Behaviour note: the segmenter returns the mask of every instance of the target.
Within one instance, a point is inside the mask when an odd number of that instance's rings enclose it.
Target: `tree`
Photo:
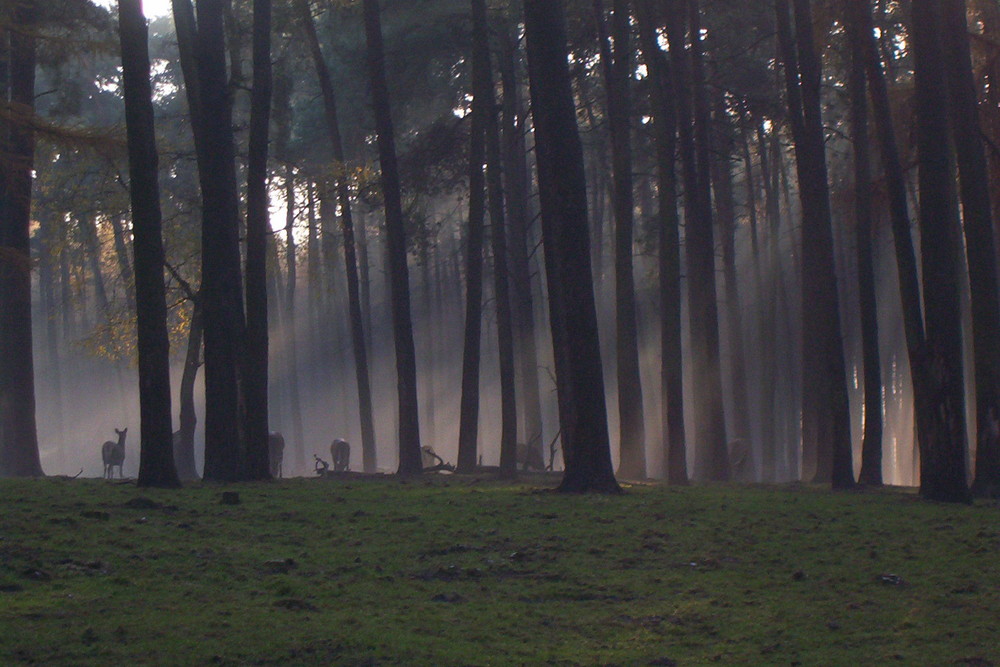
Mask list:
[[[501,395],[501,439],[500,470],[502,475],[509,478],[516,476],[517,420],[514,349],[507,238],[502,177],[500,130],[497,105],[495,100],[489,44],[489,28],[485,0],[472,0],[473,38],[476,48],[485,57],[484,80],[482,87],[483,109],[485,113],[485,127],[487,174],[487,187],[489,199],[491,242],[493,257],[494,293],[497,320]]]
[[[325,119],[333,151],[333,158],[339,165],[336,183],[336,195],[340,210],[340,222],[344,248],[352,347],[355,364],[362,438],[363,471],[370,473],[375,472],[377,468],[372,401],[365,333],[358,274],[357,248],[349,185],[346,172],[346,160],[337,112],[337,102],[329,71],[322,53],[313,18],[306,0],[300,0],[295,4],[317,74],[324,103]]]
[[[421,459],[415,352],[411,320],[406,238],[403,220],[401,192],[389,93],[386,76],[379,0],[364,0],[363,4],[369,75],[374,109],[385,215],[390,293],[395,350],[399,417],[399,475],[419,474],[422,468]]]
[[[988,167],[983,141],[971,58],[965,1],[941,0],[940,6],[942,26],[941,34],[949,95],[950,118],[960,179],[963,229],[965,234],[971,291],[976,413],[976,464],[973,490],[977,495],[994,497],[1000,495],[1000,343],[1000,297],[998,293],[996,244],[994,234]]]
[[[172,0],[173,10],[196,151],[202,199],[202,281],[201,292],[204,323],[205,406],[205,480],[236,481],[246,475],[245,396],[243,358],[246,331],[239,238],[239,198],[235,167],[235,150],[226,64],[227,60],[223,0],[200,0],[196,17],[189,0]]]
[[[863,28],[849,5],[846,10],[846,22],[851,50],[849,78],[850,110],[853,156],[859,301],[861,322],[864,405],[864,428],[862,444],[862,462],[859,483],[872,486],[881,486],[883,482],[882,467],[882,445],[883,421],[881,367],[879,349],[876,292],[873,257],[872,226],[873,212],[869,139],[868,108],[866,95],[867,81],[864,58],[865,49]]]
[[[465,237],[466,287],[458,450],[458,470],[463,473],[472,472],[476,466],[480,403],[480,377],[483,286],[483,264],[484,224],[486,201],[484,165],[486,158],[486,116],[492,112],[485,96],[491,95],[489,44],[474,37],[472,44],[472,106],[470,114],[469,182],[468,219]],[[479,19],[479,11],[485,13],[485,7],[474,1],[472,7],[474,25]]]
[[[939,28],[943,19],[940,0],[914,0],[912,26],[919,191],[919,224],[927,343],[923,360],[925,381],[929,382],[929,407],[935,414],[934,424],[919,433],[921,461],[920,478],[921,495],[933,500],[967,503],[965,415],[959,273],[960,234],[955,187],[949,142],[941,140],[949,133],[949,107],[944,55]]]
[[[0,476],[25,477],[42,475],[36,424],[31,300],[30,221],[32,178],[35,145],[34,124],[37,6],[35,0],[20,0],[0,9],[0,119],[0,351]]]
[[[559,411],[566,467],[559,491],[620,493],[612,467],[591,266],[587,211],[586,178],[567,61],[565,14],[563,0],[525,0],[524,5],[530,91],[535,133],[539,190]]]
[[[267,165],[272,83],[271,48],[271,0],[253,0],[253,79],[247,176],[246,314],[247,319],[245,367],[246,433],[246,476],[250,479],[269,479],[270,475],[268,438],[269,434],[268,413],[268,312],[266,243],[270,233],[269,200],[267,189]]]
[[[677,112],[674,104],[670,66],[657,42],[653,19],[653,0],[640,0],[637,5],[640,46],[644,60],[652,79],[651,97],[656,147],[658,180],[659,275],[661,332],[661,410],[664,427],[664,450],[667,480],[672,484],[688,483],[686,448],[683,410],[681,280],[679,220],[677,198],[676,156]]]
[[[146,21],[142,11],[141,0],[119,0],[119,23],[129,160],[129,183],[132,212],[139,369],[141,436],[139,486],[180,487],[173,455],[167,314],[164,277],[164,256],[158,175],[158,153],[156,147]]]
[[[595,0],[595,11],[599,34],[599,46],[606,79],[608,121],[611,140],[615,229],[614,238],[617,376],[620,429],[620,458],[618,475],[633,479],[646,478],[645,449],[645,431],[638,347],[637,314],[634,281],[633,253],[634,203],[632,161],[630,80],[633,74],[629,0],[614,0],[612,17],[613,49],[610,43],[602,0]]]
[[[832,223],[820,97],[821,67],[814,43],[810,0],[794,0],[795,36],[790,29],[788,0],[777,0],[778,37],[784,66],[790,119],[795,147],[797,172],[802,209],[803,369],[803,446],[814,447],[816,452],[815,473],[817,481],[831,481],[834,488],[851,488],[854,483],[846,376],[833,250]]]
[[[713,227],[709,170],[709,120],[704,88],[704,80],[701,54],[700,11],[697,5],[686,0],[672,0],[666,19],[675,84],[679,145],[682,162],[686,212],[685,241],[688,281],[695,436],[695,476],[706,480],[726,481],[730,476],[722,390]],[[687,42],[687,34],[691,34],[691,46]]]

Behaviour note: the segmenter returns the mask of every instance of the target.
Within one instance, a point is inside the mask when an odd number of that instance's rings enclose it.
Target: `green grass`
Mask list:
[[[192,485],[178,491],[149,490],[97,480],[0,480],[0,665],[520,665],[988,665],[1000,662],[1000,509],[993,503],[968,507],[927,503],[903,491],[836,494],[809,487],[631,486],[623,497],[565,496],[544,492],[542,479],[512,485],[476,478],[440,477],[430,480],[301,480],[233,486]],[[220,504],[223,490],[239,491],[240,505]]]

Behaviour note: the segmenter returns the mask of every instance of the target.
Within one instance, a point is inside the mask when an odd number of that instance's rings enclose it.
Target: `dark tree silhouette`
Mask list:
[[[31,299],[30,218],[35,139],[33,125],[35,90],[37,7],[35,0],[25,0],[11,4],[6,23],[0,24],[0,53],[6,52],[7,62],[0,70],[0,209],[0,351],[0,476],[23,477],[42,475],[36,424]]]
[[[268,448],[269,425],[268,420],[268,317],[266,244],[271,231],[269,219],[269,197],[267,191],[267,165],[272,83],[271,48],[271,0],[253,0],[253,77],[247,174],[246,310],[247,320],[245,367],[246,419],[246,476],[250,479],[270,479]]]
[[[932,500],[962,502],[970,500],[966,479],[966,434],[959,276],[960,232],[950,143],[944,139],[949,133],[948,93],[940,28],[942,17],[940,0],[914,0],[912,25],[919,190],[919,222],[927,343],[923,360],[925,381],[929,383],[928,406],[935,420],[919,434],[921,459],[920,478],[921,494]]]
[[[400,182],[389,93],[386,77],[384,51],[379,4],[377,0],[363,0],[369,74],[373,100],[385,214],[390,292],[396,359],[396,367],[399,414],[399,475],[419,474],[422,468],[421,459],[415,352],[411,316],[406,237],[403,219]]]
[[[535,133],[539,190],[560,420],[566,467],[560,491],[620,493],[612,467],[590,255],[584,164],[568,67],[564,4],[562,0],[524,0],[530,90]]]
[[[164,275],[164,256],[158,175],[158,164],[150,76],[147,27],[140,0],[119,0],[119,27],[129,164],[129,183],[132,217],[137,322],[140,420],[140,460],[138,486],[179,487],[173,452],[169,347]]]

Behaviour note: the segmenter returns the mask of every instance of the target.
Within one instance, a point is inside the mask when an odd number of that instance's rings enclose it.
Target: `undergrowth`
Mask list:
[[[548,492],[544,477],[509,484],[476,477],[444,476],[407,482],[389,478],[314,479],[227,486],[196,484],[168,492],[97,480],[0,480],[0,665],[121,665],[963,665],[981,667],[1000,663],[1000,513],[996,504],[937,505],[900,490],[835,494],[813,487],[632,485],[623,496],[566,496]],[[219,502],[227,490],[239,493],[238,505]]]

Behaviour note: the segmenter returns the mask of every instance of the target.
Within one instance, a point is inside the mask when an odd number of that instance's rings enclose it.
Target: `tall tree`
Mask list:
[[[364,20],[367,45],[368,66],[375,118],[385,216],[389,279],[396,362],[397,390],[399,413],[399,475],[417,475],[422,470],[417,393],[415,350],[412,327],[407,259],[407,247],[402,208],[401,191],[389,92],[387,83],[379,0],[363,0]]]
[[[542,454],[542,414],[539,384],[532,273],[529,255],[529,200],[528,171],[526,161],[525,120],[517,76],[517,44],[510,25],[502,34],[502,48],[501,73],[503,92],[503,127],[505,192],[507,217],[510,233],[510,268],[514,322],[521,384],[519,394],[523,404],[519,414],[523,421],[524,444]]]
[[[679,146],[682,162],[685,199],[685,244],[688,278],[688,292],[692,366],[695,439],[695,475],[703,479],[719,481],[729,480],[730,474],[722,393],[717,297],[715,274],[715,254],[709,173],[709,123],[701,55],[700,12],[697,4],[684,0],[672,0],[666,15],[671,61],[675,75]],[[689,47],[687,35],[692,39]]]
[[[594,0],[596,19],[600,36],[600,51],[606,79],[608,121],[611,143],[613,180],[612,193],[615,222],[614,237],[617,377],[620,430],[620,458],[618,475],[633,479],[646,478],[645,449],[645,431],[638,347],[637,312],[635,293],[633,260],[634,200],[632,170],[631,112],[630,85],[633,74],[631,35],[631,18],[628,0],[613,0],[611,27],[613,46],[609,35],[602,0]]]
[[[171,412],[171,395],[164,273],[164,256],[158,175],[158,156],[155,133],[146,20],[142,10],[142,0],[119,0],[119,27],[129,164],[129,184],[132,214],[136,298],[141,444],[138,486],[179,487],[173,452]]]
[[[872,234],[872,198],[868,112],[866,92],[867,84],[864,56],[865,51],[863,28],[849,6],[846,11],[846,21],[851,51],[849,78],[850,110],[853,156],[855,203],[855,222],[857,251],[859,300],[861,321],[864,410],[862,449],[862,463],[859,481],[864,485],[881,486],[883,482],[882,467],[882,446],[883,424],[882,392]]]
[[[268,320],[266,244],[270,231],[267,185],[267,166],[272,84],[271,45],[271,0],[253,0],[253,77],[247,175],[246,305],[247,324],[245,365],[247,478],[266,479],[270,477],[268,438],[269,433],[268,412]]]
[[[659,46],[654,25],[654,0],[639,0],[637,7],[640,46],[645,63],[652,77],[651,93],[658,173],[659,283],[660,288],[662,421],[664,425],[664,451],[667,481],[672,484],[686,484],[688,480],[683,404],[681,280],[679,220],[678,212],[676,163],[677,113],[674,102],[672,73],[668,62]]]
[[[18,0],[0,10],[0,151],[0,348],[3,352],[0,356],[0,476],[21,477],[42,475],[37,435],[32,337],[30,237],[31,194],[35,144],[34,119],[37,13],[37,0]]]
[[[785,74],[790,119],[795,147],[797,171],[802,214],[803,417],[803,443],[816,451],[815,474],[818,481],[830,481],[835,488],[851,488],[854,484],[849,408],[834,257],[828,176],[820,99],[821,65],[814,41],[810,0],[793,0],[795,27],[794,37],[790,24],[788,0],[777,0],[775,5],[778,22],[778,33]]]
[[[940,0],[915,0],[912,9],[912,27],[919,192],[919,225],[927,342],[925,364],[932,408],[940,416],[935,424],[921,433],[921,494],[932,500],[966,502],[969,498],[966,476],[966,436],[959,273],[960,234],[950,142],[943,140],[949,133],[949,107],[944,55],[939,27],[943,18]]]
[[[495,100],[490,51],[487,6],[485,0],[472,0],[473,36],[476,51],[485,57],[484,80],[482,87],[483,109],[485,116],[484,130],[486,142],[487,186],[489,201],[491,244],[493,257],[494,296],[496,309],[501,397],[501,444],[500,467],[502,476],[511,477],[516,475],[517,420],[514,348],[507,237],[502,176],[500,131],[497,105]]]
[[[612,467],[591,264],[587,212],[586,178],[567,58],[566,30],[563,0],[524,0],[530,90],[535,133],[539,190],[560,420],[566,466],[560,491],[620,493]]]
[[[941,36],[946,64],[951,123],[960,179],[963,227],[965,235],[971,293],[976,412],[976,463],[973,490],[978,496],[1000,496],[1000,361],[1000,296],[998,292],[996,243],[994,232],[988,168],[982,135],[977,96],[970,53],[969,33],[965,0],[941,0]]]
[[[196,17],[190,0],[171,0],[196,151],[202,199],[202,303],[204,320],[205,410],[205,480],[233,481],[245,476],[245,389],[242,375],[246,327],[239,242],[239,199],[235,166],[235,143],[232,124],[224,24],[225,0],[199,0]]]
[[[480,344],[482,324],[484,226],[486,199],[484,166],[486,142],[486,116],[491,112],[487,104],[486,95],[493,95],[488,83],[490,76],[489,44],[474,37],[472,44],[472,106],[470,114],[470,141],[468,175],[469,192],[467,225],[465,237],[466,287],[458,450],[458,471],[465,473],[472,472],[476,466],[480,403],[480,369],[481,355]],[[474,1],[472,7],[474,25],[480,10],[485,14],[485,8]]]
[[[372,399],[358,269],[357,245],[345,156],[337,110],[337,100],[328,67],[322,53],[312,13],[306,0],[297,0],[296,7],[318,78],[324,105],[325,119],[332,146],[334,160],[338,163],[336,183],[336,193],[340,214],[340,225],[343,238],[352,346],[354,356],[362,439],[363,471],[373,473],[377,468]]]

